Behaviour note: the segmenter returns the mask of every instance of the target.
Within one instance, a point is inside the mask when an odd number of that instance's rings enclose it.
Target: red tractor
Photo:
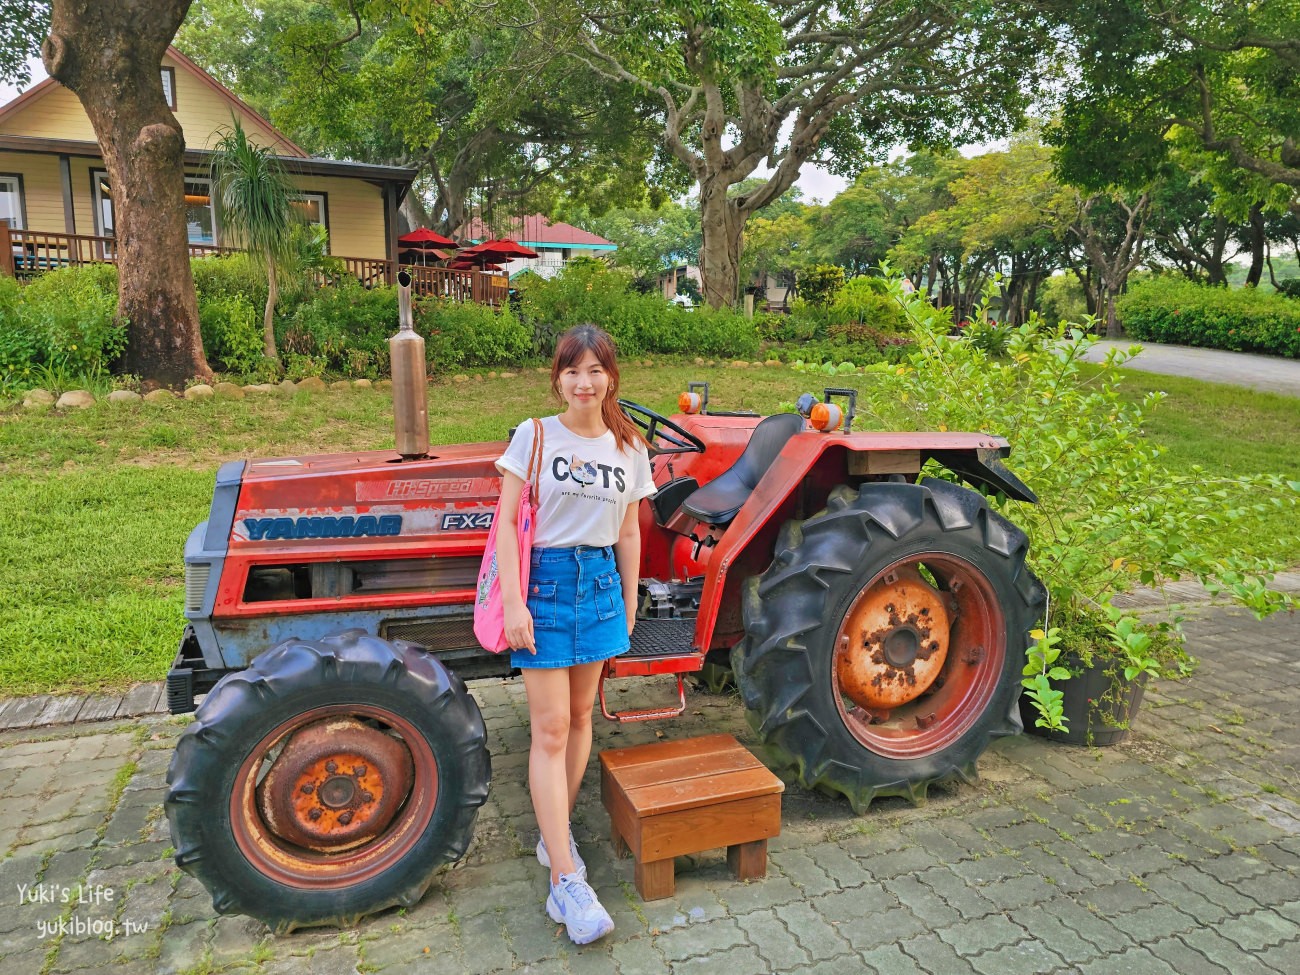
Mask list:
[[[471,631],[476,578],[500,486],[494,464],[505,442],[441,446],[422,458],[381,451],[226,463],[219,471],[209,519],[194,529],[185,547],[187,628],[167,684],[171,711],[185,713],[206,693],[170,764],[166,805],[178,864],[205,883],[219,912],[252,914],[278,930],[348,920],[421,898],[439,865],[463,856],[491,781],[484,723],[464,680],[509,675],[509,656],[485,653]],[[1020,731],[1017,703],[1029,631],[1040,615],[1044,589],[1025,567],[1027,536],[991,509],[982,493],[919,473],[931,461],[983,490],[1031,502],[1034,494],[1001,463],[1008,442],[982,433],[852,433],[855,393],[846,389],[801,399],[801,412],[768,416],[709,410],[707,385],[694,383],[671,418],[629,401],[622,406],[646,431],[659,492],[641,505],[642,557],[638,618],[629,652],[609,662],[606,678],[677,674],[677,706],[638,712],[605,713],[617,721],[673,717],[685,708],[684,674],[729,667],[756,735],[803,786],[842,794],[860,812],[878,795],[921,799],[933,783],[970,778],[990,739]]]

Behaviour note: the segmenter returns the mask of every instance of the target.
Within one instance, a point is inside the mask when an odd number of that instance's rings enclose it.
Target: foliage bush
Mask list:
[[[235,296],[243,296],[260,312],[265,306],[267,298],[267,282],[264,268],[253,263],[246,253],[233,253],[224,255],[191,258],[190,264],[196,290],[200,298],[229,298]]]
[[[1060,716],[1060,692],[1051,682],[1064,676],[1054,660],[1066,628],[1083,617],[1117,629],[1102,652],[1120,661],[1125,672],[1132,668],[1159,676],[1179,677],[1189,667],[1176,617],[1143,622],[1112,614],[1111,598],[1136,584],[1158,586],[1181,576],[1194,576],[1211,588],[1226,591],[1261,616],[1293,603],[1292,598],[1266,589],[1273,574],[1285,566],[1246,554],[1216,558],[1207,539],[1221,552],[1223,536],[1249,532],[1256,516],[1274,504],[1300,504],[1300,483],[1288,483],[1275,476],[1226,477],[1197,467],[1185,475],[1170,470],[1143,434],[1143,423],[1164,395],[1151,392],[1138,404],[1121,399],[1117,369],[1127,357],[1116,349],[1105,358],[1098,376],[1085,375],[1079,365],[1095,340],[1078,327],[1048,327],[1036,316],[1009,334],[1006,358],[996,359],[974,344],[948,334],[950,320],[920,297],[905,298],[918,346],[907,365],[883,373],[860,402],[859,412],[874,416],[881,429],[976,431],[1005,436],[1015,447],[1010,464],[1040,498],[1034,505],[994,496],[990,502],[1029,535],[1029,565],[1048,588],[1047,619],[1031,657],[1030,693],[1045,711],[1040,725]],[[983,307],[976,318],[988,320]]]
[[[71,376],[95,377],[104,375],[110,365],[126,346],[126,324],[116,319],[117,299],[117,268],[106,264],[89,264],[52,270],[21,286],[9,281],[0,294],[0,382],[11,388],[31,387],[39,382],[66,387]]]
[[[595,261],[572,262],[559,274],[548,280],[530,279],[520,290],[520,313],[531,329],[534,351],[540,356],[549,356],[560,333],[576,324],[595,323],[610,333],[623,356],[649,353],[706,355],[733,358],[753,355],[758,349],[759,333],[753,321],[733,311],[702,308],[687,310],[664,300],[657,292],[643,294],[635,291],[630,274]]]
[[[884,278],[863,275],[849,279],[835,294],[830,305],[830,331],[833,339],[837,328],[844,329],[854,326],[866,325],[878,334],[900,335],[908,331],[909,324],[898,301],[891,294]]]
[[[838,265],[814,264],[797,272],[797,290],[801,300],[814,307],[827,307],[833,302],[839,290],[843,287],[845,280],[844,269]]]
[[[374,357],[381,372],[387,370],[387,339],[396,331],[398,319],[396,288],[390,287],[364,288],[358,283],[346,283],[339,286],[323,288],[296,308],[290,316],[277,322],[277,346],[286,358],[293,355],[308,356],[321,360],[324,368],[346,373],[356,360],[350,351],[361,350]]]
[[[1169,275],[1144,281],[1134,286],[1119,301],[1119,313],[1125,329],[1130,336],[1140,340],[1300,357],[1300,303],[1281,295],[1253,288],[1225,289],[1200,285]]]
[[[200,292],[198,304],[200,327],[204,349],[210,363],[231,372],[251,373],[260,366],[263,354],[263,325],[261,309],[242,293],[211,295]]]
[[[516,362],[530,354],[532,338],[530,331],[508,307],[499,311],[478,303],[435,300],[419,303],[417,328],[426,337],[426,352],[431,368],[448,369],[459,366],[482,366]]]

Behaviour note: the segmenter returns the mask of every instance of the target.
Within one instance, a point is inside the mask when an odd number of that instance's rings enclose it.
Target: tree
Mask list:
[[[1000,275],[1000,318],[1010,324],[1021,324],[1035,304],[1038,286],[1063,262],[1068,231],[1075,217],[1074,194],[1053,179],[1051,152],[1041,144],[1034,130],[1014,138],[1007,150],[991,152],[969,159],[949,158],[939,172],[947,175],[943,194],[927,191],[935,209],[915,217],[889,253],[890,260],[910,272],[927,265],[938,272],[939,287],[930,289],[942,304],[952,305],[955,320],[968,319],[993,275]]]
[[[561,211],[564,218],[577,226],[606,238],[619,246],[613,256],[613,264],[632,270],[645,285],[668,268],[697,262],[700,244],[700,230],[697,210],[690,205],[668,200],[657,206],[628,207],[612,209],[599,216],[592,216],[587,207],[570,207],[568,212]]]
[[[582,64],[563,55],[574,45],[572,31],[561,17],[517,17],[520,0],[504,0],[486,9],[468,0],[260,0],[199,0],[178,39],[179,46],[309,151],[367,162],[414,167],[418,174],[401,207],[406,227],[431,226],[452,235],[474,215],[491,218],[494,212],[546,211],[560,194],[587,202],[597,211],[644,195],[646,165],[656,151],[640,95],[593,77]]]
[[[1263,0],[1247,3],[1218,0],[1093,0],[1058,4],[1076,45],[1077,81],[1064,100],[1059,123],[1049,130],[1049,139],[1060,148],[1060,170],[1067,182],[1098,192],[1114,185],[1134,191],[1167,174],[1173,153],[1194,149],[1218,164],[1205,166],[1204,177],[1233,200],[1216,204],[1217,211],[1244,223],[1251,208],[1281,212],[1300,203],[1300,5],[1292,0]]]
[[[1095,277],[1089,281],[1081,278],[1095,292],[1097,315],[1104,318],[1107,337],[1118,338],[1124,335],[1117,311],[1116,301],[1126,288],[1128,276],[1145,258],[1146,224],[1150,212],[1151,192],[1146,190],[1139,193],[1127,195],[1117,191],[1087,195],[1076,194],[1077,215],[1069,230],[1078,241]]]
[[[1164,262],[1174,266],[1188,279],[1216,286],[1227,287],[1227,264],[1237,253],[1233,240],[1240,228],[1223,214],[1214,212],[1217,195],[1211,184],[1199,179],[1180,160],[1154,188],[1148,225],[1148,235],[1153,253]]]
[[[833,5],[797,0],[662,0],[654,5],[614,0],[576,0],[587,63],[604,78],[620,81],[661,103],[664,144],[699,187],[703,240],[701,266],[706,300],[715,307],[732,304],[737,297],[743,231],[748,219],[792,186],[805,162],[818,161],[844,174],[856,171],[870,154],[901,142],[958,138],[968,142],[1009,128],[1025,107],[1047,38],[1036,15],[1039,4],[999,0],[921,4],[896,0],[847,0]],[[755,191],[732,195],[729,188],[751,176],[765,159],[774,172]]]
[[[292,256],[295,248],[291,230],[297,221],[292,203],[297,192],[272,150],[249,142],[241,123],[235,119],[233,129],[223,132],[212,148],[210,167],[217,219],[230,241],[265,263],[268,291],[264,312],[264,356],[273,360],[277,355],[274,328],[274,313],[279,291],[278,283],[279,271]]]
[[[809,217],[813,231],[810,235],[809,247],[814,262],[838,264],[852,275],[860,275],[881,264],[892,241],[886,205],[875,188],[855,182]]]
[[[0,80],[23,87],[30,81],[30,71],[27,63],[29,55],[38,49],[41,41],[48,33],[50,12],[49,3],[42,0],[0,0]]]
[[[187,378],[211,376],[200,339],[196,298],[188,261],[188,240],[182,203],[184,136],[165,99],[161,79],[161,60],[192,0],[120,0],[111,4],[83,0],[53,0],[49,34],[40,48],[46,71],[77,95],[93,126],[114,192],[119,293],[118,313],[128,324],[128,346],[122,362],[126,371],[166,385],[181,385]]]

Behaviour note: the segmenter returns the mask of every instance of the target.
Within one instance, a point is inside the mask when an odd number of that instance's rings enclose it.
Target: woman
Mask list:
[[[538,484],[539,503],[527,595],[519,592],[519,548],[514,531],[498,532],[497,545],[506,637],[512,649],[512,665],[522,669],[530,716],[529,788],[541,836],[536,852],[540,862],[551,869],[546,909],[553,921],[564,923],[573,942],[584,945],[611,932],[614,924],[590,886],[570,828],[570,818],[590,754],[592,739],[592,711],[604,660],[626,651],[634,624],[640,557],[638,503],[655,492],[645,440],[617,403],[619,373],[612,339],[594,325],[579,325],[560,336],[551,370],[553,392],[566,406],[561,414],[541,419],[543,448]],[[496,463],[504,478],[498,516],[503,524],[514,525],[533,444],[534,423],[520,424],[505,454]]]

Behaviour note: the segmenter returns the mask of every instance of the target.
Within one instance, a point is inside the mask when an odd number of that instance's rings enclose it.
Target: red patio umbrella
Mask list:
[[[449,248],[454,251],[458,246],[455,242],[426,228],[418,228],[413,231],[398,238],[398,242],[402,249],[402,253],[408,255],[419,255],[423,266],[427,254],[431,253],[437,255],[439,260],[444,258],[437,248]]]
[[[514,241],[505,238],[486,241],[463,249],[458,253],[458,258],[463,258],[468,256],[483,257],[494,260],[508,260],[518,258],[535,258],[539,256],[537,252]]]
[[[398,243],[404,245],[421,245],[429,247],[449,247],[455,250],[458,246],[455,241],[434,232],[426,228],[419,228],[398,238]]]
[[[502,266],[484,259],[480,261],[471,260],[458,257],[458,258],[448,263],[447,268],[455,270],[475,270],[499,272],[503,270]]]

